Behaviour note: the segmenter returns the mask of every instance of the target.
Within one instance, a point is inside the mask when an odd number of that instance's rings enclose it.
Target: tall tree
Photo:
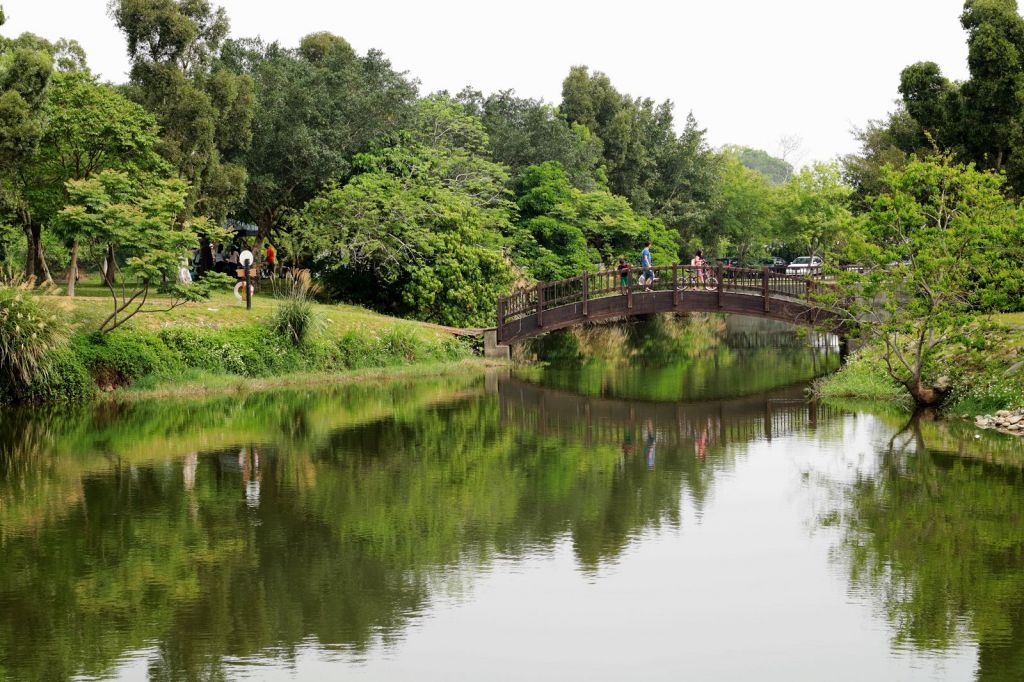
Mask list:
[[[1024,21],[1019,14],[1016,0],[966,0],[960,22],[968,34],[968,64],[971,76],[961,89],[965,130],[968,134],[965,142],[974,159],[998,171],[1002,169],[1010,154],[1011,138],[1021,126],[1022,106],[1017,94],[1024,82]]]
[[[933,62],[921,62],[907,67],[901,72],[900,79],[899,92],[907,112],[920,126],[922,137],[927,133],[937,143],[955,144],[960,141],[953,135],[951,128],[951,120],[956,104],[954,100],[958,95],[956,87],[942,75],[940,68]]]
[[[118,169],[134,174],[141,172],[168,172],[167,164],[154,152],[159,140],[157,125],[153,117],[139,105],[126,99],[110,86],[98,83],[86,72],[54,73],[43,108],[46,125],[38,150],[24,176],[28,196],[37,216],[49,224],[55,215],[69,200],[66,183],[70,180],[82,180],[106,169]],[[65,235],[71,250],[71,259],[67,279],[68,296],[74,296],[79,254],[79,237],[74,233]]]
[[[567,174],[573,186],[583,190],[592,190],[608,182],[603,168],[602,147],[600,140],[585,126],[579,123],[569,123],[558,110],[540,100],[517,97],[512,89],[485,96],[480,92],[467,88],[457,96],[471,115],[480,117],[488,135],[493,158],[509,167],[514,177],[519,175],[523,169],[550,161],[558,162]]]
[[[266,45],[257,40],[227,41],[222,52],[224,63],[235,73],[253,78],[256,96],[252,143],[244,157],[248,175],[243,215],[258,224],[265,235],[278,226],[283,213],[299,208],[329,182],[343,183],[352,172],[352,156],[369,151],[373,142],[411,124],[414,118],[415,84],[393,69],[383,54],[374,50],[360,57],[343,38],[324,33],[304,37],[298,49],[285,49],[275,43]]]
[[[190,193],[183,210],[183,216],[204,215],[220,220],[241,203],[245,193],[246,173],[242,160],[251,140],[251,122],[253,114],[253,85],[250,76],[233,73],[220,60],[221,47],[229,31],[228,19],[222,8],[215,9],[208,0],[114,0],[110,6],[111,15],[127,39],[127,52],[132,64],[128,94],[155,114],[161,129],[160,153],[177,169],[180,177],[189,183]]]
[[[461,104],[439,95],[419,102],[416,128],[392,144],[356,158],[358,173],[343,187],[330,188],[313,199],[291,219],[310,257],[326,272],[329,284],[336,295],[384,310],[451,325],[483,325],[492,320],[498,295],[513,283],[513,271],[502,251],[504,236],[510,229],[505,185],[508,179],[505,168],[490,161],[486,135],[479,120],[466,114]]]
[[[692,115],[688,116],[682,132],[678,134],[674,131],[673,104],[667,101],[660,104],[645,98],[632,98],[617,91],[604,73],[590,73],[586,66],[573,67],[563,83],[561,110],[568,120],[588,127],[602,142],[609,187],[613,192],[627,198],[637,211],[660,218],[679,233],[681,243],[685,235],[699,230],[708,219],[717,169],[717,157],[707,144],[705,134]]]
[[[920,127],[916,139],[904,139],[900,149],[911,154],[922,147],[934,147],[956,153],[962,160],[973,162],[980,168],[1006,171],[1012,188],[1018,194],[1024,193],[1024,106],[1019,95],[1024,87],[1024,19],[1019,14],[1016,0],[966,0],[960,23],[967,33],[969,78],[962,83],[951,83],[934,62],[920,62],[906,67],[901,74],[899,90],[906,113]]]
[[[25,278],[51,281],[43,252],[42,241],[42,223],[34,214],[26,193],[22,177],[36,153],[45,128],[42,107],[53,70],[53,61],[48,44],[30,35],[23,35],[20,39],[11,40],[0,37],[0,208],[14,218],[24,232],[28,246],[25,267]]]

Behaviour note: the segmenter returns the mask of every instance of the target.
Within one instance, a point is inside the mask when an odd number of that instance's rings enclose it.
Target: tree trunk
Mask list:
[[[78,239],[74,239],[72,246],[70,264],[67,273],[67,296],[73,298],[75,295],[76,284],[78,276],[78,266],[77,264],[79,248]]]
[[[918,407],[939,407],[948,396],[950,391],[949,388],[925,385],[919,380],[911,380],[906,382],[905,385]]]
[[[105,283],[110,286],[115,285],[114,260],[113,246],[108,244],[105,259],[105,266],[103,274]]]
[[[26,237],[26,247],[25,268],[24,273],[26,281],[34,281],[36,270],[35,271],[36,260],[34,256],[36,251],[35,242],[33,238],[33,232],[30,225],[23,225],[23,230]]]
[[[26,280],[34,281],[38,284],[52,284],[52,278],[45,260],[41,238],[41,225],[30,223],[23,227],[27,241],[26,265],[25,274]]]

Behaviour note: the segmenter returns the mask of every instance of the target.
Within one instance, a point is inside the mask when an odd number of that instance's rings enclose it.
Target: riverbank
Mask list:
[[[942,409],[944,416],[971,418],[1024,407],[1024,314],[994,315],[982,342],[974,345],[952,344],[940,355],[929,373],[932,378],[943,378],[951,387],[951,392]],[[818,398],[829,400],[853,399],[894,404],[909,410],[912,406],[908,391],[887,375],[881,345],[869,345],[855,353],[839,371],[814,383],[813,391]]]
[[[166,305],[158,301],[148,304],[153,312],[140,315],[111,333],[100,334],[96,330],[111,308],[109,300],[87,295],[71,299],[47,294],[32,297],[67,329],[68,342],[46,356],[43,371],[31,383],[19,387],[0,385],[0,403],[76,404],[107,396],[118,400],[215,395],[280,388],[377,380],[409,373],[420,376],[483,367],[485,363],[473,359],[477,339],[437,325],[389,317],[356,306],[309,303],[308,332],[298,341],[276,326],[277,312],[285,300],[259,295],[249,311],[228,292],[206,301],[184,305],[168,312],[155,312]]]
[[[104,397],[115,402],[128,402],[159,399],[208,398],[228,395],[246,395],[263,391],[278,390],[291,390],[363,383],[380,383],[408,379],[426,379],[452,375],[465,376],[484,372],[487,368],[495,366],[495,361],[472,357],[452,361],[344,371],[335,373],[317,372],[301,372],[254,379],[230,375],[217,376],[205,381],[187,381],[169,382],[150,387],[129,386],[112,391]]]

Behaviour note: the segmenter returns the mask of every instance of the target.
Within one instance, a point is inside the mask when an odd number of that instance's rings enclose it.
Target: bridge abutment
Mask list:
[[[490,359],[498,359],[506,361],[511,361],[511,350],[509,345],[498,343],[497,333],[497,329],[488,329],[483,332],[484,342],[484,357]]]

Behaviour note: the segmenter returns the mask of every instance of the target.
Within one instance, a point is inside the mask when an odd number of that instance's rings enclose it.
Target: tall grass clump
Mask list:
[[[324,319],[314,306],[313,298],[317,292],[317,286],[312,282],[308,271],[298,271],[283,288],[283,294],[271,321],[273,330],[286,337],[296,346],[301,346],[314,334],[324,327]]]
[[[48,357],[67,343],[69,333],[66,323],[45,301],[31,293],[31,287],[24,283],[14,282],[0,285],[0,378],[16,396],[24,392],[26,388],[45,379],[49,371]]]
[[[909,395],[904,387],[898,384],[888,375],[879,358],[867,352],[862,351],[854,355],[836,372],[815,381],[812,390],[816,397],[823,399],[849,399],[895,403],[906,403],[909,399]]]

